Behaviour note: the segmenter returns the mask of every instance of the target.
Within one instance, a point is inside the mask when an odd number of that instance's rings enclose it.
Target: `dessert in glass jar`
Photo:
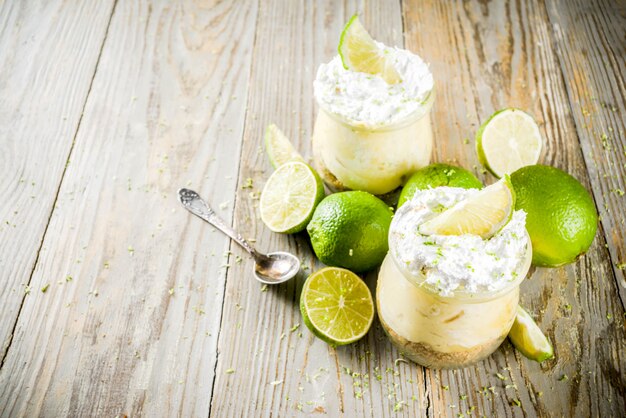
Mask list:
[[[435,98],[433,78],[428,66],[420,57],[406,50],[388,47],[377,42],[378,47],[392,64],[400,77],[400,82],[389,84],[382,76],[346,69],[339,54],[328,63],[320,65],[314,84],[315,97],[319,107],[312,138],[312,146],[315,165],[325,182],[334,190],[361,190],[380,195],[392,191],[403,184],[409,175],[430,162],[433,138],[430,117],[430,111]]]
[[[531,266],[532,248],[525,227],[525,211],[514,211],[509,221],[494,235],[486,239],[474,234],[452,235],[424,235],[419,232],[420,225],[458,203],[479,192],[475,189],[440,187],[421,191],[397,211],[392,223],[389,236],[389,252],[380,269],[376,294],[378,314],[383,327],[393,344],[410,359],[426,367],[439,368],[463,367],[483,359],[495,351],[507,335],[515,319],[519,297],[519,286]]]

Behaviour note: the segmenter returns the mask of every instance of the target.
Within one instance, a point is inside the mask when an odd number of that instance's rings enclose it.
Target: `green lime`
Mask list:
[[[388,250],[388,233],[393,211],[382,201],[369,193],[361,191],[349,191],[329,195],[318,205],[307,228],[315,254],[325,265],[344,267],[357,272],[370,270],[381,263]]]
[[[400,76],[394,67],[393,62],[375,42],[360,22],[356,13],[347,23],[342,32],[338,48],[338,51],[345,69],[360,72],[377,75],[384,79],[388,84],[395,84],[402,81]]]
[[[505,174],[509,174],[522,167],[536,164],[540,156],[542,145],[541,135],[538,125],[531,116],[521,110],[513,108],[507,108],[494,113],[488,120],[481,125],[476,137],[476,148],[479,159],[482,165],[499,178]]]
[[[367,333],[371,326],[374,315],[374,305],[371,293],[364,281],[349,270],[333,267],[326,267],[310,275],[304,284],[300,298],[300,308],[304,323],[316,336],[333,346],[345,345],[358,341]]]
[[[267,126],[265,134],[265,146],[268,157],[272,166],[275,169],[287,162],[292,161],[296,161],[305,162],[301,155],[297,152],[285,134],[274,124],[271,124]]]
[[[517,314],[514,323],[508,335],[510,340],[517,350],[530,359],[539,362],[552,358],[554,354],[553,349],[549,341],[532,318],[522,307],[517,306]]]
[[[503,179],[483,189],[466,199],[459,202],[445,211],[420,225],[419,232],[425,235],[457,235],[470,234],[479,235],[484,239],[488,239],[503,228],[509,221],[512,216],[515,205],[515,196],[509,179],[506,175]]]
[[[324,189],[322,181],[314,170],[304,163],[296,161],[283,164],[271,175],[263,189],[260,200],[260,211],[262,220],[271,231],[282,233],[295,233],[303,230],[310,220],[317,205],[324,198]]]
[[[533,254],[533,264],[540,266],[555,267],[574,261],[588,250],[596,234],[598,217],[594,202],[587,190],[573,177],[563,171],[553,167],[538,165],[522,167],[511,175],[512,184],[517,196],[516,209],[522,209],[527,212],[526,227],[532,242]]]
[[[471,172],[463,168],[441,163],[435,163],[420,169],[413,174],[408,180],[403,188],[398,201],[398,207],[402,206],[406,201],[411,199],[416,193],[419,190],[444,186],[453,187],[459,187],[468,189],[473,188],[482,189],[483,185]]]

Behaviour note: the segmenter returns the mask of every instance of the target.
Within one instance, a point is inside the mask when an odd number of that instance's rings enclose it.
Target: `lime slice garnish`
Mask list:
[[[499,178],[505,174],[509,174],[524,166],[537,164],[541,152],[542,142],[539,127],[532,117],[519,109],[507,108],[494,113],[479,129],[476,139],[476,147],[479,159],[482,165]]]
[[[471,234],[478,235],[486,240],[502,229],[508,222],[512,216],[515,205],[515,195],[508,176],[505,178],[485,188],[468,198],[456,204],[423,224],[419,228],[420,233],[426,235],[456,235]]]
[[[304,323],[317,337],[334,346],[343,345],[355,342],[363,337],[370,329],[374,316],[374,305],[371,293],[364,281],[351,271],[342,268],[328,267],[315,272],[308,277],[303,287],[300,299],[300,307]]]
[[[271,231],[282,233],[294,233],[303,230],[310,220],[317,205],[324,197],[324,189],[322,181],[317,174],[305,163],[295,161],[283,164],[270,176],[262,192],[260,200],[260,208],[261,218]]]
[[[338,51],[345,69],[360,72],[377,75],[384,79],[388,84],[395,84],[402,81],[400,76],[394,67],[392,60],[375,42],[359,21],[358,16],[355,14],[348,22],[342,32],[338,48]]]
[[[508,336],[512,343],[523,355],[532,360],[539,362],[552,358],[554,354],[553,349],[549,341],[532,318],[522,307],[518,306],[516,318]]]
[[[274,169],[289,161],[298,161],[305,162],[301,155],[297,152],[285,134],[274,124],[271,124],[267,126],[265,133],[265,146],[270,162]]]

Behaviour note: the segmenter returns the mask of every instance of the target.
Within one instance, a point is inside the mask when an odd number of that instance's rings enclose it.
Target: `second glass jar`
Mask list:
[[[524,259],[516,273],[518,278],[499,291],[477,293],[457,292],[450,296],[440,295],[423,282],[423,277],[414,277],[399,267],[391,252],[386,257],[381,266],[378,277],[376,296],[378,315],[384,330],[392,342],[406,357],[423,366],[435,368],[455,368],[467,366],[483,359],[493,353],[506,337],[515,319],[519,297],[519,286],[529,270],[532,257],[532,248],[529,237]]]

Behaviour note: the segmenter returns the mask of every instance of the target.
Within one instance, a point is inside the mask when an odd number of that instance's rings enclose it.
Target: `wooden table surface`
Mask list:
[[[416,0],[392,1],[129,1],[4,0],[0,8],[0,416],[152,417],[415,416],[624,416],[626,409],[626,224],[626,2],[622,0],[521,0],[506,2]],[[313,336],[302,323],[298,307],[299,293],[307,273],[318,269],[305,233],[287,237],[269,232],[259,219],[258,196],[272,169],[262,148],[262,130],[271,121],[282,127],[304,155],[310,157],[310,136],[317,109],[311,89],[317,66],[334,56],[340,31],[352,12],[361,9],[364,22],[376,39],[413,50],[430,62],[438,90],[433,116],[435,139],[433,161],[451,161],[471,169],[488,184],[495,180],[479,167],[472,142],[479,123],[500,107],[516,106],[529,111],[539,123],[545,144],[541,162],[567,170],[591,190],[602,219],[592,247],[577,263],[556,269],[534,268],[522,287],[522,301],[554,344],[556,358],[540,365],[523,357],[507,342],[491,357],[475,366],[453,371],[430,370],[402,361],[376,322],[364,341],[335,350]],[[304,271],[291,283],[268,288],[251,279],[251,263],[239,247],[180,207],[175,192],[183,185],[196,189],[261,250],[292,250],[302,258]],[[365,277],[373,287],[377,274]]]

